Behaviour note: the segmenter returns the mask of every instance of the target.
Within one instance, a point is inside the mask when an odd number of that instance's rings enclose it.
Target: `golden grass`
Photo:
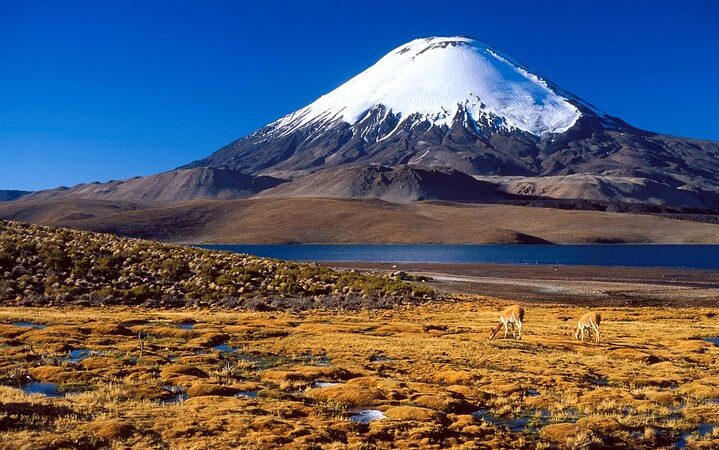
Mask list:
[[[717,420],[719,416],[719,347],[700,339],[719,335],[716,310],[696,308],[602,308],[602,344],[574,341],[575,320],[585,309],[560,305],[526,305],[524,340],[486,339],[504,303],[486,298],[468,297],[453,301],[384,311],[280,313],[217,311],[199,309],[166,311],[125,308],[0,308],[0,440],[1,448],[97,447],[178,448],[383,448],[416,446],[422,448],[672,448],[681,437],[692,448],[718,448]],[[84,385],[91,389],[58,398],[28,395],[13,386],[29,377],[37,380]],[[348,420],[357,406],[381,410],[387,417],[364,425]],[[74,365],[64,359],[69,349],[91,349],[93,355]],[[174,395],[162,386],[180,386],[191,398],[176,404],[161,404]],[[43,331],[9,325],[21,320],[44,324]],[[212,350],[220,342],[238,349],[243,356]],[[176,324],[196,320],[194,328],[182,331]],[[140,359],[138,332],[147,334]],[[257,392],[257,397],[235,396],[239,391]],[[340,383],[319,388],[316,382]]]

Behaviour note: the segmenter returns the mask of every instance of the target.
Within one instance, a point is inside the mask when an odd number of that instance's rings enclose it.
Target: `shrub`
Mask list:
[[[0,271],[10,270],[13,266],[15,262],[14,258],[13,258],[11,253],[4,249],[0,250]]]
[[[190,271],[189,265],[185,259],[175,258],[170,258],[164,260],[161,265],[163,271],[167,272],[167,275],[174,279],[179,279],[187,275]]]
[[[71,267],[72,261],[59,246],[51,243],[41,244],[38,250],[37,254],[45,265],[56,271],[61,272],[67,270]]]
[[[58,229],[0,221],[0,276],[9,273],[0,285],[0,295],[7,299],[38,292],[31,303],[53,298],[61,301],[103,303],[109,299],[113,302],[162,306],[188,303],[197,306],[237,307],[257,299],[258,307],[265,303],[274,308],[276,304],[294,308],[329,307],[360,307],[364,304],[391,307],[401,300],[422,299],[434,295],[432,289],[383,276],[354,272],[342,272],[314,264],[296,263],[131,239],[96,233]]]

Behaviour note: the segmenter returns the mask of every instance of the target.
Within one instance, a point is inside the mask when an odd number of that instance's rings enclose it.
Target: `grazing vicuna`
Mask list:
[[[504,338],[507,337],[509,324],[512,326],[513,338],[521,340],[523,332],[524,308],[518,305],[513,305],[502,312],[500,316],[500,323],[491,331],[490,340],[493,339],[500,329],[504,326]],[[519,332],[519,338],[515,332],[515,325]]]
[[[595,339],[598,344],[600,340],[599,328],[601,320],[601,316],[598,312],[590,311],[581,316],[577,324],[577,329],[575,335],[575,339],[580,339],[580,333],[582,342],[584,340],[585,330],[590,338],[591,336],[591,331],[594,330],[595,334]]]

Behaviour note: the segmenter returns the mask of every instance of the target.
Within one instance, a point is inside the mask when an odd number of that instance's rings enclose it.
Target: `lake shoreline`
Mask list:
[[[347,262],[319,263],[336,269],[383,272],[395,272],[400,271],[432,278],[428,286],[448,294],[484,295],[499,298],[510,298],[530,302],[614,306],[629,305],[634,306],[717,307],[719,300],[719,270],[707,270],[668,268],[642,268],[590,266],[484,264],[385,263]]]
[[[549,244],[545,245],[485,244],[319,244],[230,244],[224,245],[209,244],[192,246],[197,248],[230,252],[291,261],[334,263],[347,262],[409,264],[489,264],[571,266],[629,267],[636,268],[676,268],[698,270],[719,270],[719,246],[707,245],[654,244],[643,246],[637,244],[621,245],[584,244],[562,245]]]

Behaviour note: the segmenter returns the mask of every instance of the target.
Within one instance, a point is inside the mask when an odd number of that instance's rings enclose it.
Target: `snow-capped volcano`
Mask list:
[[[694,214],[719,211],[719,143],[674,137],[640,130],[602,112],[490,46],[468,37],[436,37],[414,40],[396,48],[366,70],[300,110],[293,112],[222,148],[206,158],[165,173],[129,180],[87,184],[24,195],[23,200],[53,200],[71,198],[165,202],[198,199],[224,199],[249,197],[331,197],[408,202],[426,200],[461,202],[527,202],[538,205],[615,210],[688,211]]]
[[[536,187],[529,192],[547,192],[540,177],[568,177],[561,192],[553,190],[553,197],[625,202],[629,194],[615,194],[630,190],[635,202],[719,206],[719,143],[672,137],[640,130],[602,112],[508,56],[476,39],[464,37],[436,37],[417,39],[393,49],[373,65],[316,101],[185,167],[210,167],[231,169],[256,176],[267,175],[290,180],[322,174],[276,190],[287,196],[290,189],[301,185],[304,192],[325,192],[324,188],[311,189],[306,185],[351,173],[355,180],[365,179],[364,183],[399,183],[410,178],[387,175],[413,173],[412,177],[424,177],[428,172],[421,168],[437,168],[447,177],[446,167],[475,177],[489,177],[502,189],[516,195],[513,185],[496,181],[503,177],[519,177]],[[373,166],[394,167],[390,170],[343,170]],[[628,185],[648,188],[625,190]],[[631,184],[620,182],[624,176]]]
[[[525,131],[535,135],[564,132],[576,123],[581,114],[568,100],[552,90],[546,82],[480,41],[465,37],[434,37],[414,40],[391,51],[372,66],[338,88],[306,107],[279,120],[274,125],[286,134],[309,124],[327,124],[339,120],[354,125],[361,121],[373,108],[383,106],[386,114],[394,114],[399,121],[396,129],[405,121],[428,121],[437,126],[450,125],[460,111],[466,112],[468,119],[477,122],[484,120],[493,121],[497,126]]]
[[[552,147],[562,136],[579,129],[618,129],[626,124],[599,111],[534,73],[518,62],[479,40],[459,36],[417,39],[395,48],[369,68],[304,108],[289,114],[205,158],[185,167],[213,166],[259,174],[293,178],[322,168],[368,164],[392,166],[398,164],[450,167],[474,175],[533,175],[543,171],[534,156],[540,147]]]

